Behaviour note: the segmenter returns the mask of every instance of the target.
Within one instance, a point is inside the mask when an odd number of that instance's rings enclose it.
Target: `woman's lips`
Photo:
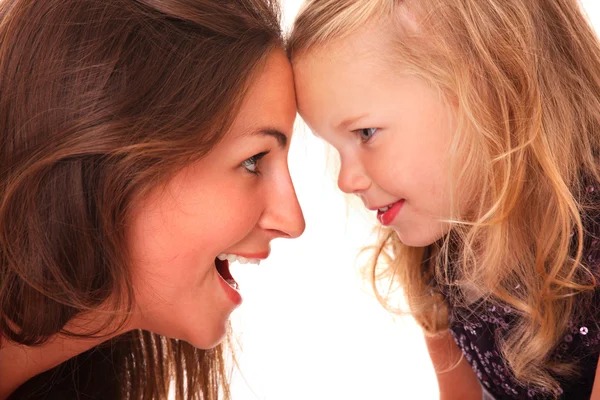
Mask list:
[[[221,284],[225,292],[231,301],[236,305],[242,304],[242,299],[241,295],[238,291],[238,284],[233,278],[229,270],[229,261],[223,260],[215,259],[215,264],[218,274],[217,274]]]
[[[215,266],[219,276],[220,281],[226,293],[233,303],[237,305],[241,304],[242,298],[239,292],[239,286],[231,274],[230,269],[230,262],[237,262],[243,264],[251,263],[252,264],[260,264],[260,261],[265,259],[269,256],[269,251],[260,251],[253,253],[220,253],[215,259]]]

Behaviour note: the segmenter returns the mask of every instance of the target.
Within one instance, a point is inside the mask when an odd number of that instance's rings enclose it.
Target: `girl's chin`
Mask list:
[[[437,232],[420,232],[416,230],[399,229],[395,227],[392,227],[396,233],[399,239],[404,245],[412,247],[425,247],[430,245],[438,241],[448,233],[449,228],[442,229],[438,229]]]

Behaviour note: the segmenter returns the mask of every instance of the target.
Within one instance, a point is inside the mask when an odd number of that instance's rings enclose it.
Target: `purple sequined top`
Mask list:
[[[487,304],[483,300],[472,306],[471,311],[455,307],[450,314],[450,329],[451,333],[482,385],[496,400],[511,399],[552,399],[548,392],[538,387],[528,387],[518,384],[498,351],[497,339],[508,331],[515,316],[514,312],[510,307]],[[560,379],[560,399],[577,400],[590,398],[600,351],[600,329],[598,325],[600,318],[600,290],[597,290],[586,304],[588,309],[587,316],[578,320],[571,320],[562,335],[562,340],[553,351],[551,357],[555,360],[575,361],[579,367],[579,375],[566,379]],[[584,242],[584,258],[592,271],[600,276],[600,218],[589,218],[586,229],[589,233]],[[588,186],[588,192],[594,192],[596,187]]]

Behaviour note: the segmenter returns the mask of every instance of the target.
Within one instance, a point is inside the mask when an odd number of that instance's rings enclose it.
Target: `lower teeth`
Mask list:
[[[232,287],[237,290],[239,288],[237,282],[231,279],[225,279],[226,282]]]

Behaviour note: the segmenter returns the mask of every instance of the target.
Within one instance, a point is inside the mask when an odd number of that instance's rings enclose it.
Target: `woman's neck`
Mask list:
[[[115,330],[114,328],[105,330],[108,334],[94,335],[102,337],[83,338],[57,334],[44,344],[40,346],[26,346],[9,341],[3,336],[0,349],[0,396],[0,400],[5,399],[19,387],[33,377],[51,369],[72,358],[110,339],[125,333],[133,328]],[[89,329],[93,328],[86,322],[91,320],[86,317],[84,322],[81,317],[71,322],[68,326],[85,326]],[[79,333],[77,330],[70,330]]]

